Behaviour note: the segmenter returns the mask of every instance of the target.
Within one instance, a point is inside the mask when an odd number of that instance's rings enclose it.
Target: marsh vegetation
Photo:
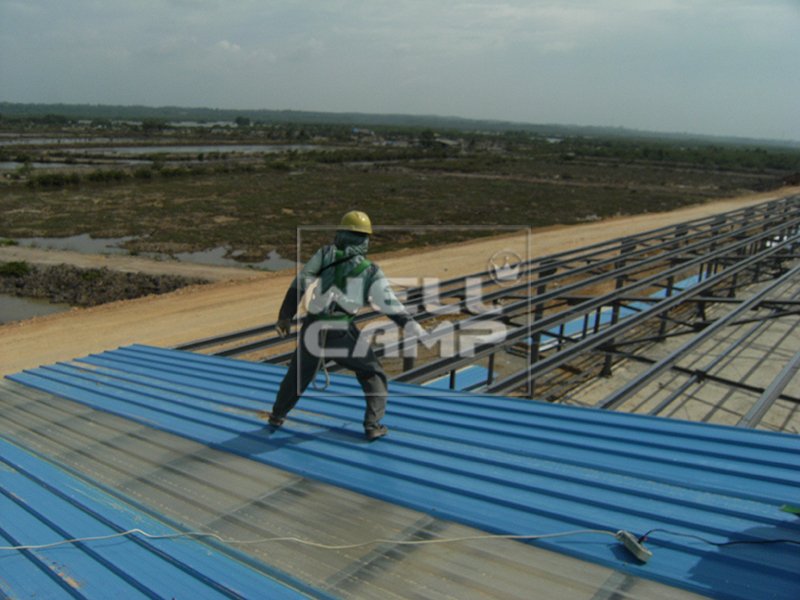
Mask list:
[[[126,238],[125,247],[132,254],[151,252],[174,254],[223,247],[240,262],[260,262],[272,252],[294,258],[299,227],[335,225],[343,212],[356,207],[369,213],[375,224],[394,227],[376,234],[372,248],[378,251],[455,241],[478,234],[478,230],[452,228],[456,225],[479,226],[484,235],[494,227],[539,227],[661,211],[718,198],[779,187],[800,169],[800,149],[723,144],[688,140],[589,135],[531,130],[484,131],[423,128],[410,126],[360,126],[336,124],[258,123],[244,117],[229,123],[176,125],[160,121],[125,122],[15,117],[0,120],[0,162],[16,162],[18,168],[4,171],[0,188],[0,235],[7,239],[88,235],[105,238]],[[304,233],[308,249],[329,234],[319,230]],[[147,147],[131,162],[131,154],[113,148]],[[186,152],[186,145],[222,148],[216,151]],[[268,151],[242,150],[241,145],[269,145]],[[34,163],[59,165],[52,168],[29,168]]]

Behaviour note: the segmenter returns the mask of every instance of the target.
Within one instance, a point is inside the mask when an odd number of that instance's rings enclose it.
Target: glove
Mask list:
[[[279,319],[276,323],[276,331],[281,338],[284,338],[288,336],[290,331],[291,325],[291,319]]]

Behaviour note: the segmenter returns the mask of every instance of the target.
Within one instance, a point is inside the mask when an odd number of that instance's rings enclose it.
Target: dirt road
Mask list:
[[[135,343],[169,347],[180,343],[259,325],[274,321],[279,305],[294,273],[290,271],[268,274],[230,273],[230,280],[182,289],[173,293],[72,311],[0,326],[0,375]],[[522,256],[548,254],[671,224],[731,210],[800,192],[800,186],[762,194],[728,199],[670,212],[615,219],[577,226],[552,228],[532,232],[529,249],[525,235],[456,244],[440,248],[373,257],[390,277],[433,277],[448,278],[484,270],[494,252],[512,249]],[[132,257],[120,257],[137,263],[146,259]],[[161,273],[169,266],[160,264]],[[128,268],[123,264],[117,264],[115,268]],[[236,279],[248,275],[253,277]]]

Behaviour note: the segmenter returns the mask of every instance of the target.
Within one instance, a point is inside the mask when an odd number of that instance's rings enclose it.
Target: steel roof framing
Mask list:
[[[451,374],[464,367],[488,360],[488,379],[482,389],[490,393],[523,393],[533,397],[534,386],[560,377],[565,383],[572,378],[576,384],[586,379],[588,371],[579,362],[603,362],[602,374],[609,374],[614,360],[637,358],[636,351],[620,351],[625,347],[639,348],[682,335],[694,335],[685,345],[688,351],[721,327],[749,322],[757,324],[798,314],[796,299],[775,297],[773,292],[781,282],[799,275],[795,266],[800,245],[800,196],[796,195],[754,206],[524,261],[518,283],[502,287],[493,282],[489,270],[439,283],[440,299],[452,301],[446,308],[460,312],[452,324],[457,334],[488,320],[499,320],[510,328],[502,342],[492,341],[477,347],[470,356],[432,358],[418,364],[407,358],[396,381],[420,383]],[[180,346],[184,350],[209,350],[219,356],[238,356],[279,347],[287,341],[273,335],[274,323]],[[677,355],[668,367],[648,368],[649,376],[642,376],[622,387],[601,406],[612,407],[666,368],[677,369]],[[435,307],[425,306],[422,287],[406,290],[407,307],[424,323],[438,316]],[[519,347],[527,359],[523,367],[506,365],[497,373],[495,357],[504,352],[520,356]],[[739,305],[723,320],[707,318],[706,308],[732,303]],[[780,385],[755,388],[770,396],[760,404],[770,405],[769,398],[793,399]],[[470,292],[480,285],[482,303],[494,306],[494,310],[479,312],[470,306]],[[402,345],[403,340],[378,346],[378,355],[390,355]],[[264,362],[284,363],[291,357],[292,351],[272,353]],[[361,325],[382,317],[374,310],[362,313],[356,320]],[[776,280],[754,296],[747,290],[755,283]],[[583,320],[581,331],[565,334],[565,325]],[[678,286],[682,278],[695,277],[697,282],[685,289]],[[600,311],[610,311],[611,321],[600,324]],[[554,348],[541,345],[546,335]],[[634,313],[621,318],[621,310]],[[543,397],[557,401],[557,394]],[[436,334],[427,341],[434,346]],[[772,308],[768,314],[758,308]]]
[[[750,224],[756,228],[760,221],[765,221],[788,200],[783,199],[755,207],[750,207],[715,216],[664,227],[633,236],[627,236],[525,261],[521,268],[525,279],[537,276],[536,283],[540,285],[557,282],[567,276],[573,276],[612,265],[619,258],[607,256],[609,252],[616,253],[627,244],[633,243],[638,249],[628,254],[631,258],[678,243],[687,237],[694,237],[718,230],[724,225],[737,227]],[[217,347],[228,343],[264,335],[270,337],[210,353],[222,356],[235,356],[280,345],[284,340],[274,337],[274,323],[203,339],[176,346],[175,349],[195,351]],[[442,298],[466,297],[470,280],[480,279],[484,283],[491,282],[491,273],[485,270],[440,282],[440,294]],[[526,283],[495,291],[489,299],[512,297],[516,293],[528,293]],[[409,301],[406,305],[414,311],[421,306],[418,289],[408,291]],[[362,323],[380,316],[377,311],[365,311],[356,318],[356,322]],[[283,362],[289,358],[288,353],[270,358],[269,362]],[[563,275],[545,277],[542,272],[563,270]],[[422,308],[420,315],[423,319],[430,315]],[[655,241],[659,242],[655,247],[647,246]],[[569,266],[573,263],[585,263],[581,266]]]
[[[605,251],[616,253],[601,259],[597,250],[560,262],[550,257],[540,258],[535,266],[528,265],[527,273],[540,275],[537,280],[525,280],[519,284],[484,293],[482,297],[484,302],[515,298],[516,294],[523,292],[528,295],[491,313],[472,314],[467,305],[466,282],[468,278],[481,278],[485,282],[491,278],[488,272],[477,273],[461,279],[448,281],[454,287],[441,295],[445,297],[462,297],[458,303],[447,308],[458,307],[468,316],[455,324],[456,330],[487,319],[526,315],[531,309],[533,281],[537,287],[536,305],[559,299],[567,292],[631,277],[639,271],[657,267],[666,260],[674,260],[676,265],[671,274],[679,273],[698,263],[695,253],[716,248],[723,241],[742,238],[742,229],[761,229],[773,220],[754,221],[753,213],[742,210],[728,226],[740,227],[732,232],[721,232],[725,220],[719,217],[711,221],[710,237],[703,239],[702,235],[710,232],[697,231],[699,240],[688,244],[682,240],[687,228],[678,226],[674,228],[680,238],[662,241],[655,246],[638,247],[639,237],[618,238],[609,243]],[[274,338],[265,342],[259,342],[218,352],[223,356],[234,356],[286,342]],[[424,381],[427,376],[439,376],[448,369],[427,373],[425,369],[437,369],[433,364],[422,368],[422,376],[414,379],[412,364],[398,380],[417,382]],[[291,358],[292,350],[269,357],[266,362],[285,363]],[[763,233],[759,239],[763,243],[782,232],[783,225]],[[417,316],[423,322],[436,313],[421,308]],[[740,248],[753,246],[752,236],[734,246]],[[378,355],[398,349],[398,343],[378,350]],[[359,317],[358,322],[378,317],[378,313],[372,312]],[[646,243],[655,239],[650,231],[641,236]],[[572,283],[562,283],[586,274],[592,276]],[[456,368],[475,362],[467,360],[457,362]],[[572,262],[586,262],[583,266],[569,267]],[[713,255],[722,260],[726,252],[719,252]],[[658,286],[661,278],[647,280]],[[627,290],[641,289],[642,285],[623,288]],[[558,286],[557,290],[545,291],[547,286]],[[662,254],[651,256],[654,251],[666,251]],[[624,253],[624,264],[617,252]],[[412,310],[420,304],[410,304]],[[671,287],[668,278],[665,287]],[[443,366],[445,362],[441,361],[436,365]],[[707,270],[711,268],[707,265],[702,265]],[[639,262],[631,262],[640,257]],[[604,272],[604,267],[612,270]]]
[[[644,386],[656,376],[673,365],[690,351],[746,312],[750,311],[777,288],[800,275],[800,263],[798,265],[741,304],[734,310],[719,319],[689,340],[662,360],[655,364],[643,374],[633,379],[615,391],[597,405],[601,408],[614,408]]]
[[[502,345],[490,344],[478,349],[472,357],[458,357],[424,365],[406,372],[397,378],[401,381],[419,382],[453,368],[459,368],[497,351],[499,346],[505,347],[590,313],[595,310],[619,302],[619,297],[647,287],[659,281],[693,267],[702,268],[715,259],[743,248],[753,243],[750,237],[731,245],[665,270],[604,295],[586,300],[579,305],[543,318],[528,326],[521,327],[509,334]],[[571,347],[563,349],[555,355],[536,362],[526,369],[489,386],[488,392],[509,392],[529,379],[563,364],[568,359],[584,351],[591,350],[648,319],[655,317],[681,304],[693,295],[713,288],[736,273],[740,273],[758,265],[791,242],[787,241],[778,246],[774,246],[736,264],[689,289],[666,298],[654,306],[581,340]],[[538,295],[535,302],[539,303],[559,298],[562,293],[569,292],[598,282],[596,277]],[[604,280],[608,281],[628,274],[639,268],[657,263],[662,257],[656,257],[635,265],[628,265],[613,272]],[[785,229],[782,223],[755,237],[759,240],[765,240]],[[796,216],[789,224],[796,228],[800,221],[800,216]],[[518,304],[508,306],[504,310],[521,308]]]

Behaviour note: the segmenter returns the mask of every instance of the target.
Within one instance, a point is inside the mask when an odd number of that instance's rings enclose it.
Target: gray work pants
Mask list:
[[[352,322],[346,329],[332,329],[325,332],[321,346],[327,350],[336,350],[337,357],[332,355],[331,359],[354,372],[365,394],[366,406],[363,423],[365,431],[378,426],[385,413],[388,393],[386,376],[377,358],[371,348],[367,348],[364,356],[352,356],[360,331]],[[272,414],[282,419],[295,405],[312,380],[317,370],[320,357],[310,351],[306,337],[309,326],[313,321],[307,319],[302,326],[296,351],[293,355],[287,372],[281,384],[272,409]],[[347,356],[337,356],[345,350]]]

